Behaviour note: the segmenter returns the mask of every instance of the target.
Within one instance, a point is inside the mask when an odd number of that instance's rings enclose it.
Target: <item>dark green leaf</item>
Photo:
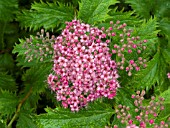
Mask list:
[[[143,0],[126,0],[126,3],[129,3],[132,7],[137,13],[138,15],[144,18],[145,18],[149,19],[150,17],[150,12],[152,8],[152,5],[153,1]]]
[[[47,83],[46,81],[48,76],[51,71],[52,67],[52,64],[50,63],[46,63],[48,64],[42,64],[31,67],[29,70],[28,69],[22,78],[25,84],[27,92],[32,86],[32,89],[35,94],[36,93],[42,93],[40,92],[44,91],[46,83]]]
[[[5,91],[1,90],[0,93],[0,113],[3,115],[11,115],[16,111],[16,107],[18,103],[19,102],[17,97],[16,94],[12,93],[8,91]]]
[[[14,13],[16,13],[18,8],[18,0],[0,0],[0,20],[6,21],[10,21],[14,19]]]
[[[23,112],[19,114],[19,118],[17,122],[17,128],[38,128],[35,122],[33,121],[32,117],[28,112],[27,114],[25,110],[24,112]]]
[[[161,31],[161,33],[163,33],[166,37],[167,35],[167,37],[170,41],[170,18],[162,18],[160,21],[159,27]]]
[[[158,68],[159,62],[160,53],[158,51],[153,58],[152,60],[147,63],[147,67],[144,69],[135,74],[134,79],[135,82],[133,83],[138,89],[142,88],[143,89],[149,90],[157,81],[159,72]]]
[[[78,17],[82,20],[87,23],[92,24],[99,22],[104,21],[109,18],[110,18],[112,17],[108,15],[108,11],[109,13],[110,9],[108,9],[109,6],[118,3],[118,1],[116,0],[81,0],[81,2],[79,4],[79,8]]]
[[[0,89],[12,91],[16,91],[16,85],[15,81],[12,77],[12,76],[5,74],[7,73],[2,73],[1,71],[0,76]]]
[[[151,10],[153,10],[153,14],[157,17],[161,19],[161,18],[165,17],[163,18],[168,17],[170,17],[170,1],[168,0],[156,0],[152,1],[153,5],[153,9]]]
[[[37,121],[40,126],[44,128],[53,128],[51,127],[58,128],[79,128],[92,128],[90,127],[102,128],[107,124],[109,119],[114,112],[111,107],[103,103],[93,103],[90,107],[89,105],[87,110],[81,110],[77,113],[70,112],[70,110],[57,108],[56,110],[47,109],[45,110],[49,113],[37,116]]]
[[[166,63],[170,64],[170,49],[163,49],[162,54],[164,58]]]
[[[8,71],[12,70],[14,66],[14,62],[12,57],[13,56],[8,53],[4,53],[6,54],[0,54],[0,71]]]
[[[19,22],[20,22],[22,27],[30,27],[30,29],[36,30],[42,27],[46,28],[44,29],[49,29],[54,28],[61,23],[63,24],[66,21],[72,21],[70,20],[74,19],[74,8],[70,6],[66,6],[60,3],[56,4],[57,3],[45,3],[41,1],[41,3],[34,2],[36,3],[32,4],[31,9],[30,11],[26,10],[21,13],[23,14],[18,14],[17,18]]]

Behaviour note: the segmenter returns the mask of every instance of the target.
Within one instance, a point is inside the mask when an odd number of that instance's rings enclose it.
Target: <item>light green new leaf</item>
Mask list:
[[[158,78],[159,72],[158,67],[159,69],[159,60],[160,54],[158,51],[154,56],[152,60],[147,63],[147,67],[144,69],[135,74],[134,78],[134,82],[133,84],[139,89],[145,89],[145,87],[147,91],[148,90],[156,83]]]
[[[8,91],[5,91],[1,90],[0,93],[0,114],[5,115],[11,115],[16,111],[16,107],[19,102],[18,97],[16,96],[17,95]]]
[[[17,128],[38,128],[36,124],[33,120],[30,114],[28,112],[27,114],[25,110],[24,112],[23,112],[19,114],[19,118],[17,122]]]
[[[114,112],[112,108],[109,106],[103,103],[93,103],[90,107],[89,105],[87,110],[80,110],[79,112],[75,113],[67,109],[60,109],[52,110],[48,108],[46,111],[49,113],[45,114],[44,114],[37,116],[37,121],[39,125],[43,128],[102,128],[108,123],[109,119]]]
[[[118,1],[116,0],[81,0],[81,2],[79,4],[79,10],[78,15],[79,19],[83,20],[85,22],[90,24],[94,24],[98,22],[104,21],[109,18],[110,18],[112,17],[108,15],[108,11],[109,13],[110,9],[108,9],[109,6],[118,3]]]
[[[11,77],[13,76],[8,75],[5,73],[1,72],[0,75],[0,89],[12,91],[16,91],[16,85],[15,80]]]
[[[18,7],[18,0],[0,0],[0,21],[10,21],[14,19],[15,18],[14,15],[17,11]]]
[[[30,29],[36,30],[42,27],[44,27],[46,29],[52,29],[56,27],[61,23],[65,23],[65,21],[72,21],[70,20],[74,19],[74,8],[71,6],[66,6],[60,3],[45,3],[41,1],[41,3],[39,3],[35,2],[31,7],[31,10],[28,11],[28,10],[23,11],[22,14],[18,14],[17,18],[20,23],[22,27],[30,27]]]

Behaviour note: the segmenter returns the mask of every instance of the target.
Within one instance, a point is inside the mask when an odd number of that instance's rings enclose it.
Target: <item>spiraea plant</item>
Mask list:
[[[1,28],[0,41],[0,127],[5,128],[59,128],[78,128],[82,127],[93,128],[102,128],[106,127],[119,128],[161,128],[170,126],[170,91],[169,87],[170,83],[170,21],[169,13],[170,8],[170,4],[169,0],[156,0],[152,1],[134,0],[126,0],[125,2],[121,0],[55,0],[53,3],[51,0],[41,1],[34,0],[26,1],[8,0],[10,1],[0,0],[0,24]]]

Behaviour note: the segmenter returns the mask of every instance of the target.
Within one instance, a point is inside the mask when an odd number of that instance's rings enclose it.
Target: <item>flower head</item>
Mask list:
[[[99,29],[83,23],[77,20],[73,20],[72,22],[67,22],[66,27],[63,31],[61,35],[56,38],[54,46],[54,63],[53,68],[54,74],[50,74],[48,78],[48,83],[50,87],[56,94],[56,99],[62,102],[63,107],[70,107],[71,111],[78,111],[81,107],[85,106],[90,102],[96,100],[97,98],[104,97],[111,99],[116,95],[116,89],[120,86],[117,80],[118,76],[116,68],[116,64],[114,60],[111,60],[111,55],[109,51],[108,45],[109,41],[106,42],[102,41],[106,36],[103,31]]]

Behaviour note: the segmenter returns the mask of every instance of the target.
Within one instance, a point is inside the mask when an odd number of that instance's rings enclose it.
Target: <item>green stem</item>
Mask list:
[[[0,29],[1,27],[0,36],[0,50],[3,50],[5,48],[4,39],[4,33],[6,26],[6,22],[4,21],[0,21]]]
[[[31,87],[29,91],[23,99],[22,99],[18,105],[17,109],[14,115],[8,125],[7,128],[11,128],[12,127],[12,123],[16,120],[20,111],[21,107],[23,104],[27,99],[30,95],[32,91],[32,89]]]

